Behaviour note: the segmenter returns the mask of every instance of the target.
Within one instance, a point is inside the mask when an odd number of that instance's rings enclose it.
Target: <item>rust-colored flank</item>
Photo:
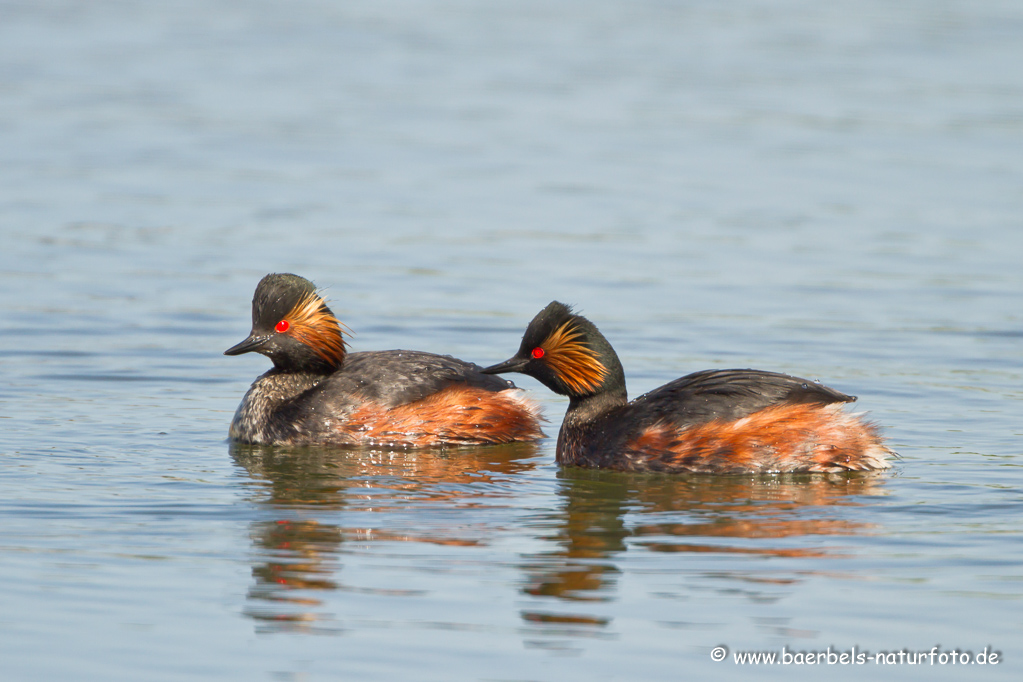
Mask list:
[[[840,471],[882,469],[891,466],[886,460],[890,453],[882,444],[875,426],[842,409],[840,404],[784,404],[766,408],[734,421],[716,420],[682,429],[667,422],[659,422],[642,430],[624,444],[622,468],[709,473],[771,472],[807,472],[832,473]]]
[[[539,428],[537,410],[516,391],[497,392],[466,386],[451,386],[417,401],[388,409],[370,401],[364,402],[341,424],[334,428],[340,441],[354,444],[417,447],[440,443],[448,445],[491,444],[535,440],[544,436]]]

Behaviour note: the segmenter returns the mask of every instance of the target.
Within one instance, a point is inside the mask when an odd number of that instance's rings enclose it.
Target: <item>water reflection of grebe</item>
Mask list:
[[[484,545],[488,533],[462,528],[462,535],[447,529],[411,530],[369,526],[353,527],[340,522],[339,512],[384,512],[380,520],[386,525],[388,512],[436,504],[445,509],[479,505],[491,498],[510,495],[506,481],[534,468],[538,460],[538,446],[533,443],[517,443],[481,448],[460,448],[443,450],[353,450],[322,447],[282,447],[233,444],[229,447],[234,461],[251,476],[251,501],[269,511],[269,517],[252,522],[251,535],[257,559],[252,571],[255,582],[249,592],[250,605],[245,612],[268,630],[332,631],[341,627],[330,623],[335,617],[321,612],[323,601],[318,592],[338,590],[405,595],[417,594],[414,590],[372,589],[347,585],[338,578],[344,542],[410,542],[460,546]]]
[[[630,547],[653,552],[757,555],[767,557],[822,558],[840,556],[842,549],[821,544],[808,548],[790,539],[808,536],[846,536],[868,531],[871,526],[826,511],[830,508],[860,505],[863,497],[883,494],[885,478],[878,473],[727,477],[649,475],[568,468],[558,472],[564,504],[552,515],[556,531],[545,539],[558,549],[529,556],[524,567],[528,577],[523,592],[535,597],[552,599],[522,611],[522,619],[541,628],[549,627],[555,633],[609,625],[610,619],[592,613],[601,609],[582,606],[584,602],[614,601],[619,568],[618,555]],[[762,578],[735,574],[735,578],[755,584]],[[788,576],[780,580],[769,579],[776,584],[799,580]]]

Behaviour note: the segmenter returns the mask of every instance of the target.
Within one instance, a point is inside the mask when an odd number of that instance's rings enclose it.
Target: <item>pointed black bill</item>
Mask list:
[[[480,370],[486,374],[497,374],[511,372],[522,372],[529,360],[513,357],[508,360]]]
[[[246,339],[225,351],[224,354],[231,356],[238,355],[257,350],[271,337],[267,336],[258,336],[254,334],[250,334]]]

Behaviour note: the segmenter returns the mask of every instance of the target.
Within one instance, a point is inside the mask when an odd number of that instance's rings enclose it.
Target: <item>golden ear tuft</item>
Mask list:
[[[548,336],[541,345],[545,352],[545,361],[554,371],[560,379],[576,393],[585,393],[594,391],[603,381],[608,374],[608,370],[584,340],[584,333],[573,319],[569,319]]]
[[[343,363],[346,345],[344,334],[351,336],[350,330],[337,320],[320,296],[314,292],[309,292],[303,296],[286,316],[291,325],[288,333],[296,339],[308,346],[320,357],[327,362],[339,366]]]

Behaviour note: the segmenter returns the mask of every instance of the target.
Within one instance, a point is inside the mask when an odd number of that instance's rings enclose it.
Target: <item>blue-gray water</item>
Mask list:
[[[1019,679],[1023,654],[1023,388],[1023,4],[990,0],[931,2],[468,2],[59,2],[0,2],[0,573],[0,664],[4,680],[671,680],[691,678]],[[267,271],[296,271],[322,286],[361,349],[418,348],[491,364],[511,355],[528,320],[552,298],[578,305],[618,348],[633,396],[697,368],[750,366],[807,376],[856,395],[902,456],[890,473],[829,479],[648,477],[557,469],[552,438],[535,445],[419,453],[231,448],[225,430],[240,397],[267,359],[220,355],[248,332],[251,290]],[[716,645],[738,651],[999,651],[998,665],[743,666],[710,660]],[[518,381],[543,403],[554,436],[566,402],[525,378]]]

